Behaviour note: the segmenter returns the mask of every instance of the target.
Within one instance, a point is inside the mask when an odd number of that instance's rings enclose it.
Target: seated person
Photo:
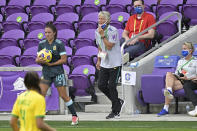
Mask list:
[[[155,22],[154,16],[151,15],[151,14],[144,12],[145,5],[144,4],[144,0],[133,0],[133,3],[134,9],[137,14],[135,14],[131,16],[130,17],[123,32],[122,36],[124,40],[121,40],[121,44],[122,43],[125,41],[127,41],[136,35],[152,25],[156,23]],[[155,28],[153,28],[149,30],[149,31],[133,40],[129,42],[125,45],[125,52],[128,52],[130,57],[130,58],[134,59],[133,58],[138,56],[143,53],[151,47],[151,40],[146,40],[149,39],[153,39],[154,37],[155,32]]]
[[[196,70],[197,64],[197,59],[192,56],[194,50],[194,46],[191,44],[193,43],[185,42],[182,47],[182,56],[185,58],[180,59],[178,62],[177,68],[176,69],[175,74],[170,72],[167,72],[166,77],[166,81],[165,79],[166,85],[166,87],[164,91],[165,100],[165,104],[163,108],[160,113],[156,114],[159,116],[165,115],[168,114],[169,105],[171,101],[173,98],[173,91],[175,91],[183,88],[183,85],[189,81],[196,79],[197,79],[196,73],[197,75],[197,68]]]
[[[196,117],[197,115],[197,94],[195,94],[194,90],[197,90],[197,80],[196,82],[197,79],[195,79],[190,81],[189,81],[185,83],[183,87],[187,98],[190,100],[191,100],[191,101],[194,106],[194,110],[188,112],[188,115]]]

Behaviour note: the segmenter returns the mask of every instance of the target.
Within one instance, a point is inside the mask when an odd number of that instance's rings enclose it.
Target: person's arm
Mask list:
[[[44,122],[43,118],[39,117],[37,118],[36,119],[36,124],[39,129],[46,131],[55,131],[57,130],[51,127],[47,124]]]
[[[17,123],[18,121],[18,117],[12,116],[10,122],[11,128],[12,126],[13,131],[19,131],[19,128]]]
[[[53,63],[44,63],[48,66],[53,66],[65,64],[67,61],[67,56],[65,55],[61,55],[61,59],[60,59],[57,61]]]
[[[140,36],[139,35],[138,40],[151,39],[153,39],[155,34],[155,30],[154,29],[150,29],[149,31],[148,29],[148,33]]]
[[[129,39],[129,32],[126,30],[124,30],[122,34],[122,36],[125,40],[126,41],[130,40]]]
[[[97,60],[96,67],[99,71],[100,69],[101,58],[99,57],[97,57]],[[101,52],[102,51],[100,47],[98,47],[98,49],[99,51],[97,52]]]
[[[103,41],[105,45],[105,47],[108,49],[106,50],[111,50],[114,45],[114,43],[109,42],[105,36],[104,33],[104,31],[99,25],[98,30],[98,31],[101,36],[102,39],[103,37]]]

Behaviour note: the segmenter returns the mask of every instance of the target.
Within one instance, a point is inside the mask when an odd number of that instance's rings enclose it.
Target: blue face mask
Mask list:
[[[104,29],[105,29],[105,28],[107,25],[105,22],[102,26],[101,24],[101,28]]]
[[[186,57],[187,55],[188,57],[189,51],[188,50],[182,50],[182,56]]]
[[[142,7],[140,6],[136,7],[135,6],[134,10],[137,14],[141,14],[143,11]]]

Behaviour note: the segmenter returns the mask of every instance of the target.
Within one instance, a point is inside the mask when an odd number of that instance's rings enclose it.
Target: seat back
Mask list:
[[[30,32],[29,33],[27,36],[27,38],[32,38],[41,40],[45,38],[45,34],[44,29],[36,29],[38,30],[34,30]]]
[[[70,77],[68,78],[73,80],[73,88],[77,89],[76,90],[74,94],[76,96],[84,96],[91,95],[87,93],[86,90],[86,89],[90,87],[91,84],[89,79],[91,79],[90,77],[88,80],[88,76],[92,74],[95,74],[95,67],[90,65],[83,65],[79,66],[75,68],[74,69],[72,72],[73,73],[69,76]]]
[[[18,40],[20,38],[24,39],[25,34],[22,30],[16,29],[12,29],[14,30],[10,30],[6,32],[2,35],[2,38],[10,38]]]
[[[166,74],[166,72],[174,72],[177,66],[178,60],[181,58],[178,56],[158,56],[155,58],[154,67],[152,74]]]

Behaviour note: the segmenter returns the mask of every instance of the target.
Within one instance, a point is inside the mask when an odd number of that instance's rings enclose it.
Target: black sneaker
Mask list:
[[[120,101],[121,106],[120,110],[118,114],[120,114],[121,113],[125,103],[125,101],[121,99],[119,99]]]
[[[106,115],[106,119],[119,118],[121,116],[118,114],[116,114],[112,112],[107,116]]]

